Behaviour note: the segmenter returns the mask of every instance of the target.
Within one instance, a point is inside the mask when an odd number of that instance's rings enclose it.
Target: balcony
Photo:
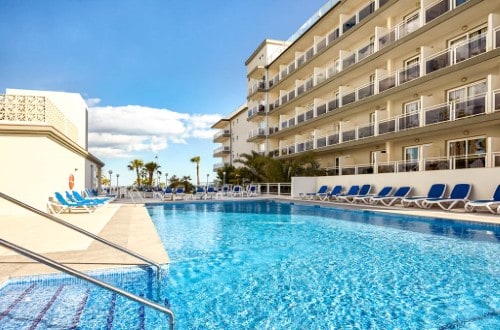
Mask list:
[[[213,171],[216,172],[220,169],[223,169],[225,164],[223,163],[217,163],[213,165]]]
[[[429,57],[425,61],[426,74],[445,68],[486,52],[486,33],[470,39]]]
[[[74,142],[78,142],[78,129],[47,97],[41,96],[18,95],[10,94],[0,94],[0,122],[7,122],[25,125],[42,125],[51,126],[55,128],[65,135]]]
[[[265,105],[261,105],[263,104],[256,106],[255,106],[248,110],[247,115],[248,113],[247,120],[249,120],[256,117],[265,116],[267,113]]]
[[[261,139],[265,139],[267,137],[271,134],[278,132],[278,127],[272,127],[268,128],[258,128],[253,130],[249,132],[249,136],[247,140],[247,142],[254,142]]]
[[[224,147],[220,147],[214,150],[214,152],[213,156],[216,157],[223,157],[225,155],[230,154],[230,147],[226,146],[222,146]]]
[[[487,112],[486,106],[488,97],[493,99],[493,108],[491,112],[496,111],[500,111],[500,90],[496,90],[489,93],[484,93],[471,97],[452,101],[427,107],[417,112],[399,115],[389,118],[379,120],[375,122],[348,128],[326,135],[317,137],[315,149],[318,149],[326,147],[386,134],[400,132],[420,127],[434,125],[439,123],[456,121],[475,116],[485,115]],[[281,122],[281,128],[292,128],[295,124],[295,117]],[[310,110],[298,116],[296,120],[304,122],[308,120],[306,114],[312,112]],[[294,144],[294,153],[300,152],[304,149]],[[286,154],[290,154],[289,147]]]
[[[408,20],[400,23],[395,26],[386,33],[380,36],[378,40],[379,50],[380,50],[392,44],[398,40],[406,36],[415,31],[421,27],[419,18],[419,14],[415,15]]]
[[[213,142],[216,143],[220,143],[224,141],[230,137],[231,136],[230,131],[231,130],[222,130],[220,131],[214,135]]]
[[[266,90],[265,81],[259,81],[251,86],[248,90],[248,96],[251,96],[259,92],[265,92]]]

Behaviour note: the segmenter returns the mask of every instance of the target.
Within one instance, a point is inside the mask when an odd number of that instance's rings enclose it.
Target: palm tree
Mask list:
[[[153,177],[155,173],[161,166],[159,165],[155,162],[149,162],[145,164],[144,163],[144,168],[146,171],[148,175],[148,183],[151,187],[153,183]]]
[[[200,156],[196,156],[192,158],[189,160],[193,163],[196,163],[196,168],[197,182],[197,186],[200,186],[199,171],[199,165],[201,160]]]
[[[132,160],[128,166],[127,166],[129,170],[134,171],[135,169],[137,178],[136,181],[138,186],[142,185],[141,184],[140,170],[143,166],[144,164],[142,160],[138,159],[136,159]]]
[[[240,159],[239,159],[234,162],[243,164],[248,171],[244,171],[244,172],[240,174],[244,174],[246,179],[250,180],[252,182],[260,182],[264,179],[265,167],[266,161],[267,163],[266,157],[252,150],[250,154],[244,153],[240,155]]]

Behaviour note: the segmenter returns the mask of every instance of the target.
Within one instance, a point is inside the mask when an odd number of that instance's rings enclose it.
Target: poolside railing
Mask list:
[[[67,266],[32,251],[0,238],[0,245],[12,250],[22,255],[52,268],[96,285],[109,291],[112,291],[138,303],[145,305],[168,315],[170,319],[170,330],[174,330],[175,321],[175,317],[172,310],[164,306],[158,304],[148,299],[136,295],[90,276],[73,268]]]

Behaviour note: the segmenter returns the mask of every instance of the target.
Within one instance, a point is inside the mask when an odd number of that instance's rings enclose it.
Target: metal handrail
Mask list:
[[[64,265],[34,252],[0,238],[0,245],[12,250],[24,256],[62,272],[76,277],[82,280],[92,283],[105,289],[116,293],[136,302],[150,307],[166,314],[170,316],[170,329],[174,330],[175,317],[173,311],[166,307],[158,304],[148,299],[141,297],[119,288],[107,283],[94,278],[70,267]]]
[[[143,261],[156,268],[157,270],[157,277],[160,277],[161,270],[161,266],[157,263],[150,259],[140,255],[130,250],[105,239],[81,228],[54,216],[39,210],[18,200],[11,197],[1,192],[0,193],[0,197],[5,199],[23,208],[39,215],[53,221],[66,227],[76,231],[104,244],[114,248],[125,253]]]

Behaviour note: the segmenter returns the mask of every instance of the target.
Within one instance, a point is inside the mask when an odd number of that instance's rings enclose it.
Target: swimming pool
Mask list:
[[[346,211],[329,207],[307,206],[272,201],[228,202],[174,203],[147,207],[172,261],[161,281],[160,291],[151,270],[133,268],[126,271],[110,271],[97,275],[101,279],[141,295],[169,305],[176,314],[176,329],[500,329],[500,226],[465,224],[461,222],[400,216],[362,211]],[[97,288],[63,276],[41,277],[13,281],[0,288],[0,329],[137,329],[168,329],[168,318],[154,311]]]
[[[176,314],[178,329],[450,329],[455,328],[500,329],[500,232],[497,226],[466,225],[460,222],[396,216],[372,212],[352,211],[275,202],[226,202],[224,203],[172,204],[150,207],[149,211],[172,261],[166,293]]]

